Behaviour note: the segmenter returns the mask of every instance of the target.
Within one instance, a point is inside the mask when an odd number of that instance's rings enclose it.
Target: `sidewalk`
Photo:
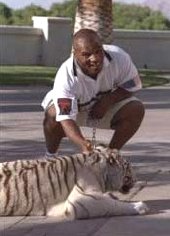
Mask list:
[[[140,129],[125,147],[122,151],[123,155],[129,157],[136,171],[139,182],[130,194],[125,196],[120,195],[120,199],[144,200],[151,209],[151,214],[144,216],[134,216],[105,218],[61,223],[56,223],[55,218],[45,217],[16,217],[0,218],[0,236],[69,236],[71,235],[78,236],[169,236],[170,234],[170,84],[169,86],[155,87],[143,90],[138,95],[144,102],[146,109],[146,113],[145,118]],[[40,106],[40,102],[45,94],[49,89],[48,87],[26,87],[0,87],[0,119],[1,123],[0,134],[0,161],[13,160],[24,158],[37,158],[43,155],[45,151],[42,127],[43,113]],[[62,143],[60,149],[60,154],[67,153],[72,153],[80,151],[71,143],[66,139]],[[113,132],[97,129],[97,141],[108,143]],[[87,128],[81,128],[89,139],[92,135],[91,129]]]

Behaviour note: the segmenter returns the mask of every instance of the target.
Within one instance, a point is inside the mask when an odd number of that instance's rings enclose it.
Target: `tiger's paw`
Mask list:
[[[135,202],[134,204],[134,208],[137,212],[139,215],[143,215],[148,213],[149,212],[149,208],[148,207],[144,202],[140,201],[141,202]]]

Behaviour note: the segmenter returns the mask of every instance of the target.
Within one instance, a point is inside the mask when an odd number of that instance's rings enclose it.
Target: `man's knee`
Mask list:
[[[127,105],[128,117],[135,117],[137,119],[143,119],[145,113],[145,109],[143,103],[140,101],[133,101],[128,104]]]
[[[50,133],[50,135],[52,135],[56,136],[56,134],[59,139],[65,137],[65,133],[61,124],[61,123],[56,121],[56,111],[54,105],[52,105],[45,113],[44,121],[43,122],[44,130],[45,134]]]
[[[145,109],[143,103],[140,101],[134,100],[136,101],[132,101],[122,107],[113,118],[111,122],[112,129],[113,128],[120,122],[125,120],[135,125],[135,123],[138,124],[136,123],[140,124],[142,121],[145,113]]]
[[[56,118],[56,113],[54,105],[52,106],[47,110],[46,109],[45,114],[43,122],[44,127],[46,126],[55,127],[57,125]]]

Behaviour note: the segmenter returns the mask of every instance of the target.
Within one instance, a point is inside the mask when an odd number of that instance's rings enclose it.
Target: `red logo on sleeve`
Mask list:
[[[71,111],[72,103],[72,99],[66,98],[59,98],[58,101],[59,111],[60,109],[59,115],[69,115]]]

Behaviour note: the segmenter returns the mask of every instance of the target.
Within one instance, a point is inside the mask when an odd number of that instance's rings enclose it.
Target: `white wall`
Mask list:
[[[33,27],[24,27],[0,26],[0,65],[37,65],[58,66],[70,55],[72,40],[72,26],[71,19],[67,18],[47,17],[33,17]],[[114,43],[125,49],[131,56],[138,68],[143,68],[146,64],[148,68],[155,69],[170,70],[170,31],[144,31],[122,30],[114,30]]]
[[[3,65],[11,65],[15,64],[22,65],[30,65],[39,64],[41,60],[42,54],[42,31],[39,29],[35,29],[31,27],[17,27],[5,26],[1,26],[0,29],[0,64]]]
[[[145,65],[149,68],[161,69],[170,70],[170,31],[133,31],[119,30],[115,30],[114,33],[114,39],[115,37],[114,43],[125,49],[131,56],[132,57],[134,62],[137,64],[138,68],[143,68],[144,64]]]
[[[71,47],[71,40],[72,30],[71,19],[69,18],[49,17],[33,17],[33,27],[36,28],[34,27],[41,29],[43,34],[43,54],[42,61],[43,59],[43,64],[48,66],[53,65],[59,65],[70,55]]]

